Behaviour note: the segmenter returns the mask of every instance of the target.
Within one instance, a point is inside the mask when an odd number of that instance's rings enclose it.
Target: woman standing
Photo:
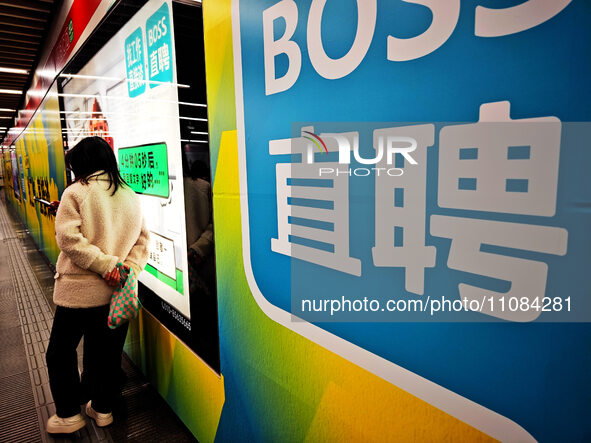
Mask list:
[[[108,143],[100,137],[89,137],[84,139],[66,154],[66,163],[75,175],[75,181],[64,191],[56,216],[55,225],[57,242],[61,251],[56,265],[54,301],[57,306],[46,357],[51,390],[56,407],[56,414],[49,418],[46,429],[50,433],[72,433],[85,426],[85,419],[80,413],[80,383],[76,349],[83,336],[85,341],[85,371],[89,381],[91,398],[86,407],[86,414],[95,420],[99,427],[112,423],[112,407],[118,392],[117,376],[120,368],[122,347],[127,331],[127,324],[114,330],[108,329],[107,322],[110,301],[115,286],[119,285],[119,272],[115,265],[119,262],[132,268],[137,276],[147,262],[148,232],[143,221],[139,198],[125,183],[119,173],[114,153]]]

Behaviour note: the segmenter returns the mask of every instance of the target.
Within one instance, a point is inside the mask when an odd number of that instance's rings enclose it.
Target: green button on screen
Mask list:
[[[167,147],[165,143],[154,144],[118,149],[119,168],[122,177],[126,182],[136,193],[168,198],[169,194],[169,179],[168,170]]]

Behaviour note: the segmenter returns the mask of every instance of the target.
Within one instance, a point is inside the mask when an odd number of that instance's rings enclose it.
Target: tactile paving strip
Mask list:
[[[11,297],[15,306],[21,332],[20,352],[24,355],[28,370],[29,384],[34,400],[33,409],[13,416],[11,420],[0,420],[1,433],[8,433],[5,439],[0,437],[0,442],[25,441],[56,442],[78,440],[100,442],[112,442],[109,433],[95,427],[93,422],[89,420],[86,427],[67,438],[56,438],[45,433],[45,423],[49,417],[56,412],[50,390],[45,358],[53,317],[53,313],[48,302],[43,295],[43,290],[25,254],[24,241],[25,233],[15,232],[6,212],[4,205],[0,205],[0,229],[3,246],[0,255],[8,257],[8,266],[4,267],[3,275],[11,280],[12,292]]]
[[[36,403],[30,374],[23,330],[21,326],[21,308],[15,294],[15,288],[12,271],[13,263],[11,257],[11,243],[20,241],[14,236],[3,206],[0,206],[0,236],[1,240],[0,259],[0,268],[2,272],[0,276],[0,390],[2,397],[0,404],[0,442],[25,442],[42,441]]]
[[[123,368],[127,376],[119,408],[113,411],[115,420],[114,424],[105,429],[97,428],[92,420],[87,420],[87,426],[71,436],[51,436],[45,432],[45,422],[55,411],[49,388],[45,359],[45,354],[53,318],[53,312],[45,294],[48,290],[39,283],[38,274],[27,258],[25,234],[14,229],[3,204],[0,200],[0,294],[0,442],[70,442],[74,441],[95,442],[151,442],[172,441],[180,443],[197,441],[193,437],[144,377],[124,355]],[[13,402],[9,397],[12,391],[20,393],[21,398]],[[11,380],[15,389],[11,391],[9,376],[18,374],[17,378]],[[9,358],[7,352],[14,352]],[[5,333],[5,348],[3,343]]]
[[[87,426],[71,436],[51,436],[45,432],[45,423],[50,416],[56,412],[50,390],[45,358],[53,317],[53,313],[37,279],[26,256],[21,237],[15,233],[3,205],[0,205],[0,231],[2,235],[2,250],[0,254],[4,260],[3,282],[9,279],[10,287],[5,305],[9,312],[8,318],[16,319],[19,326],[2,332],[11,331],[10,338],[4,340],[0,339],[0,353],[3,361],[7,360],[25,371],[21,375],[21,383],[16,391],[10,391],[10,385],[0,385],[1,403],[8,405],[9,415],[0,416],[0,442],[65,442],[75,440],[98,442],[113,442],[108,431],[96,427],[91,420],[87,420]],[[17,411],[9,407],[12,402],[10,396],[11,392],[33,400],[28,403],[28,409],[21,408]]]

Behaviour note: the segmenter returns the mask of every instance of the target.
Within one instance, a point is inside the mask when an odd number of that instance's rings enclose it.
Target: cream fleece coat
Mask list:
[[[57,243],[61,250],[56,267],[54,294],[53,298],[56,305],[77,308],[95,307],[109,304],[114,288],[107,285],[103,277],[112,270],[119,261],[131,266],[138,275],[147,262],[149,233],[143,220],[140,200],[133,190],[125,186],[120,187],[115,195],[111,196],[113,188],[109,189],[109,179],[106,172],[88,180],[88,185],[77,182],[69,186],[64,192],[56,216],[55,222]]]

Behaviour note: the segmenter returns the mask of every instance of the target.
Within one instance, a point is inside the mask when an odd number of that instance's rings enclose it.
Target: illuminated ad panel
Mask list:
[[[105,138],[112,147],[118,160],[122,177],[141,198],[144,214],[151,236],[148,265],[139,280],[186,317],[190,318],[188,287],[182,167],[173,29],[171,18],[171,1],[152,1],[136,13],[80,71],[73,75],[63,89],[69,147],[74,145],[84,137],[97,135]]]
[[[589,176],[580,165],[591,162],[591,151],[585,148],[591,133],[588,78],[591,72],[590,34],[584,2],[530,0],[513,7],[487,8],[471,2],[357,2],[233,0],[232,17],[244,268],[253,297],[262,311],[273,320],[499,440],[580,439],[588,434],[589,362],[580,354],[589,344],[591,318]]]
[[[19,172],[17,160],[17,155],[15,151],[10,151],[10,161],[12,177],[12,185],[15,199],[20,200],[20,192],[19,181],[18,176]]]
[[[11,176],[11,169],[9,165],[7,163],[7,158],[9,163],[9,153],[8,151],[4,149],[0,149],[0,160],[2,168],[2,185],[8,189],[9,187],[8,182],[9,184],[8,177]]]
[[[4,186],[7,192],[9,197],[12,198],[14,193],[12,190],[13,186],[12,179],[12,168],[10,152],[6,148],[3,153],[3,158],[2,156],[3,164],[3,168],[4,176],[3,178],[4,182]]]
[[[19,181],[22,192],[22,205],[18,208],[36,243],[52,263],[56,263],[59,254],[59,250],[55,237],[55,216],[49,211],[48,203],[54,200],[58,201],[66,186],[66,175],[63,148],[63,143],[57,93],[57,86],[53,85],[46,98],[31,118],[27,127],[19,137],[15,144],[19,167]]]

